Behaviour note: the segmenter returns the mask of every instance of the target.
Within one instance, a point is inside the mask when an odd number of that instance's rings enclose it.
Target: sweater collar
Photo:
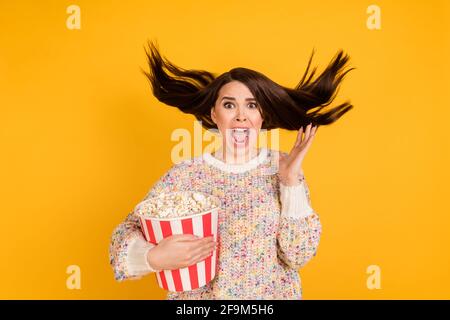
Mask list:
[[[222,161],[216,158],[206,151],[203,155],[203,160],[208,164],[228,173],[242,173],[253,169],[257,167],[267,159],[268,152],[267,148],[260,148],[259,154],[250,160],[244,163],[240,164],[229,164]]]

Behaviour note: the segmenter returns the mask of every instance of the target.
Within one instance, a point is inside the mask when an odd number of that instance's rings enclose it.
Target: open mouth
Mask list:
[[[250,129],[248,128],[233,128],[231,131],[231,135],[233,142],[237,145],[244,145],[248,144],[249,137],[249,133]]]

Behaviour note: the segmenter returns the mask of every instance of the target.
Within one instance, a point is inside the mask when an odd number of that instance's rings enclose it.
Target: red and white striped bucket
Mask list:
[[[175,234],[192,234],[201,237],[207,237],[213,235],[215,241],[217,241],[218,223],[218,206],[209,210],[191,215],[181,217],[165,218],[149,217],[136,213],[139,217],[143,233],[146,240],[153,244],[157,244],[163,239]],[[162,270],[156,273],[157,280],[160,287],[166,290],[173,291],[187,291],[196,289],[205,285],[211,281],[216,275],[217,259],[217,247],[211,256],[193,265],[180,269],[166,270]],[[151,199],[142,202],[136,206],[136,208],[146,201],[151,201]],[[216,204],[219,199],[215,198]],[[135,209],[135,212],[139,211]]]

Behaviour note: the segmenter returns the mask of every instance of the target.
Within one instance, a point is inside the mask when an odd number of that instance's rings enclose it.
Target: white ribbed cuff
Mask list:
[[[305,217],[313,213],[313,209],[309,205],[305,187],[304,182],[301,182],[300,184],[292,186],[287,186],[281,183],[280,184],[280,190],[281,212],[281,216],[287,217],[300,218]]]
[[[143,236],[140,236],[135,238],[130,242],[128,246],[127,259],[127,268],[130,274],[137,276],[159,271],[160,270],[153,269],[149,264],[147,258],[147,254],[149,250],[156,246],[151,243],[147,242]]]

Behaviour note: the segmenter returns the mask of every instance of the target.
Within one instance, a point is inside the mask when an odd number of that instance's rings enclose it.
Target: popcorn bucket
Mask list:
[[[177,217],[164,218],[141,215],[139,209],[148,201],[152,201],[153,199],[144,200],[136,206],[134,212],[139,218],[143,233],[146,240],[153,244],[157,244],[163,239],[175,234],[192,234],[201,237],[207,237],[212,235],[215,241],[217,241],[218,225],[218,217],[219,199],[208,195],[217,205],[211,209],[193,214]],[[178,269],[168,270],[162,270],[156,273],[157,280],[160,287],[169,291],[186,291],[193,290],[206,285],[215,277],[217,264],[217,247],[210,256],[199,262],[190,266]]]

